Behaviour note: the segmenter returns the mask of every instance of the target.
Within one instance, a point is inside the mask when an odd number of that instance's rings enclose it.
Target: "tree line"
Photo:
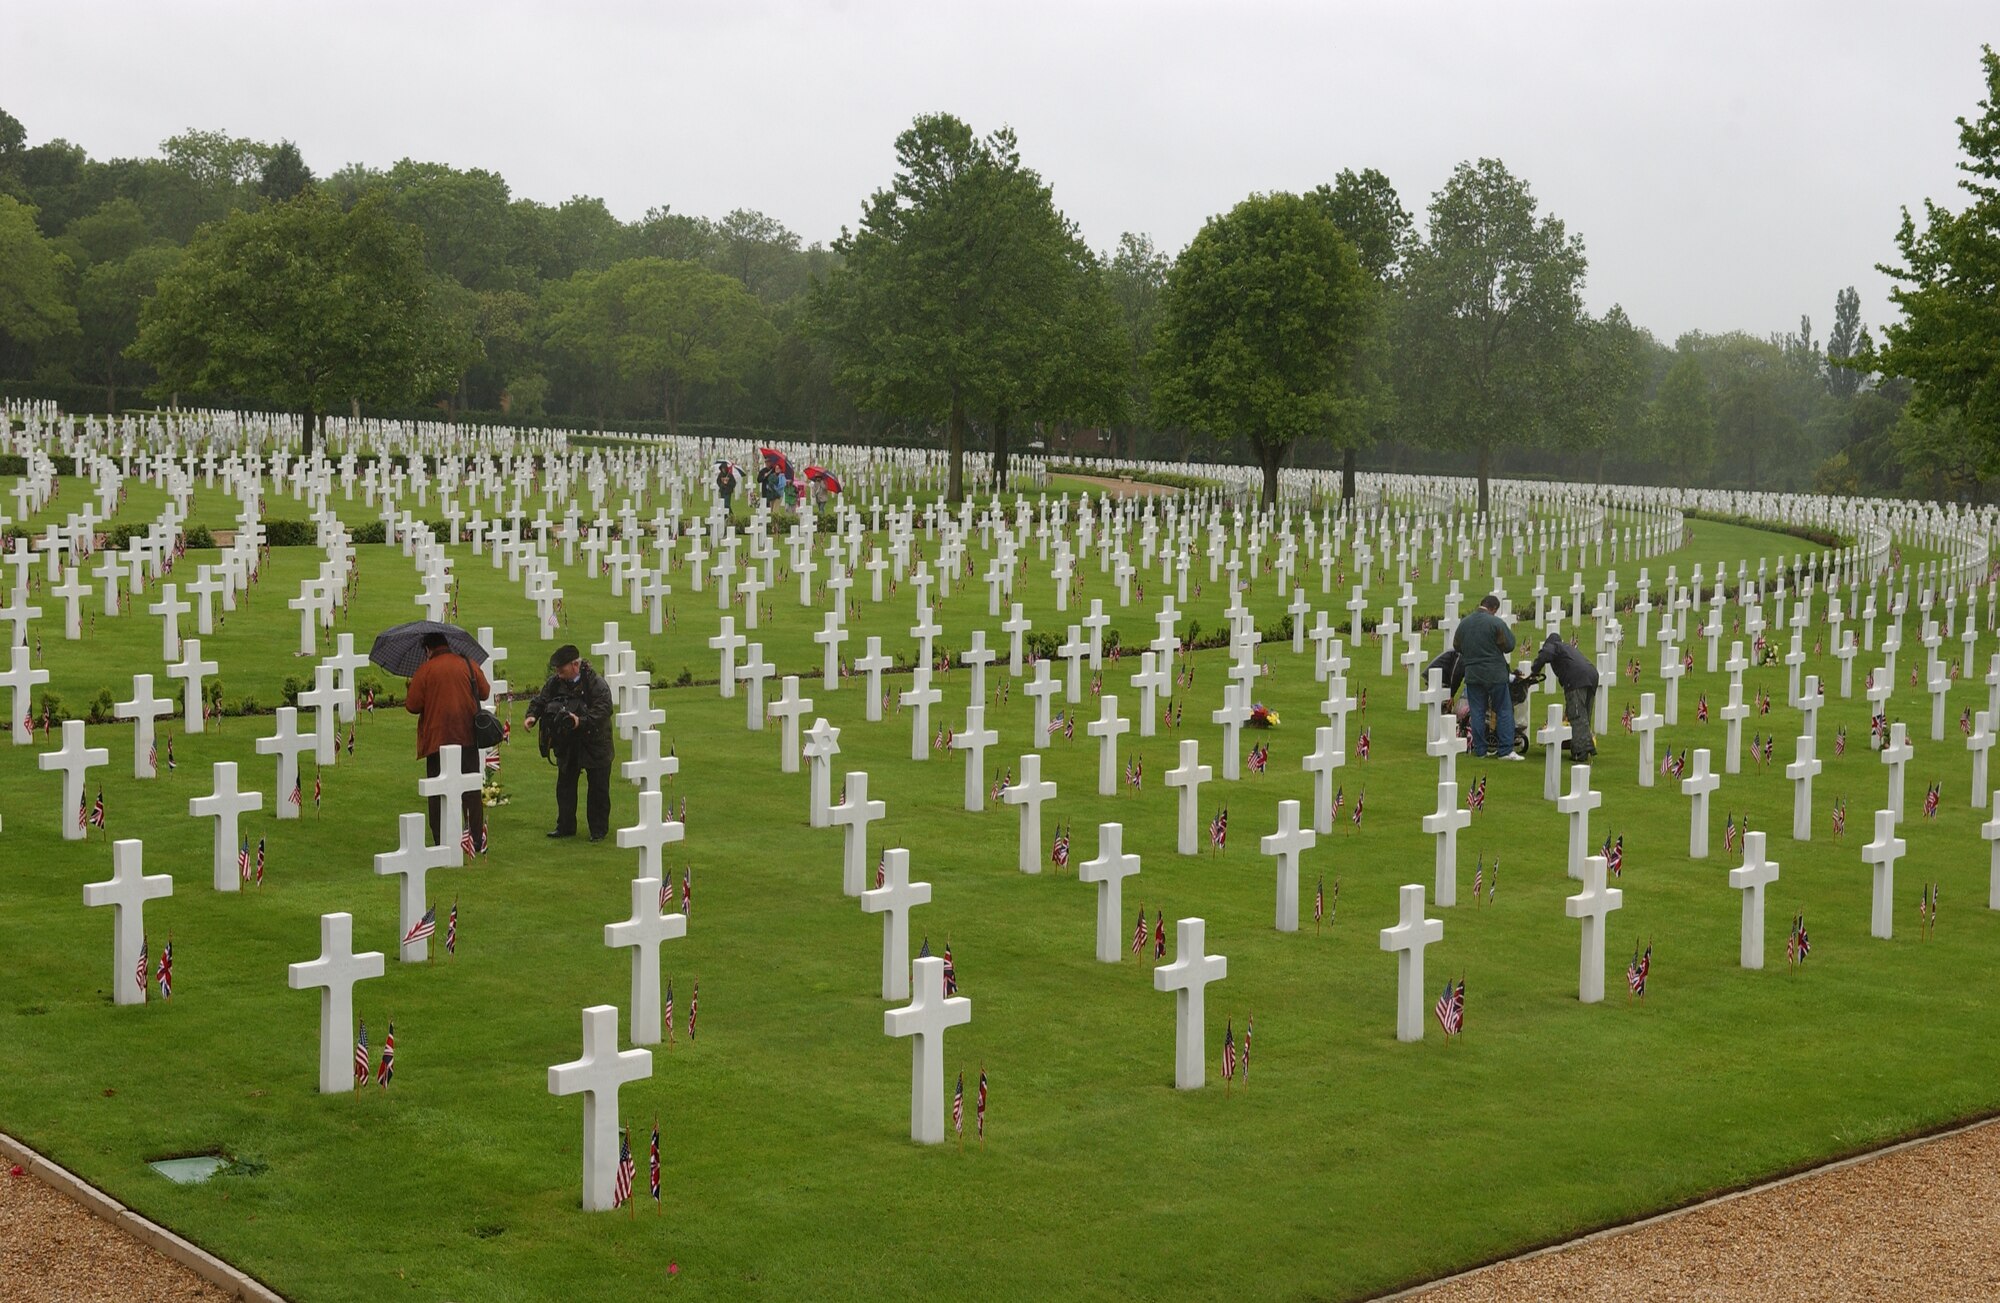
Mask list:
[[[147,400],[256,402],[307,414],[411,409],[705,432],[758,430],[926,443],[960,451],[989,448],[1003,477],[1011,448],[1087,443],[1125,455],[1255,462],[1271,492],[1284,465],[1361,466],[1476,474],[1525,474],[1777,489],[1981,495],[1993,444],[1967,402],[1934,402],[1910,324],[1872,340],[1852,287],[1836,293],[1830,331],[1689,333],[1664,343],[1616,308],[1594,316],[1584,306],[1585,243],[1498,159],[1461,163],[1418,217],[1378,170],[1346,170],[1307,193],[1251,194],[1171,255],[1137,232],[1094,251],[1005,128],[983,134],[948,113],[922,116],[897,138],[895,172],[830,246],[807,243],[771,216],[743,209],[712,220],[657,207],[629,222],[586,195],[553,206],[517,197],[498,173],[409,160],[316,175],[296,148],[194,130],[164,141],[157,158],[97,160],[62,139],[29,146],[25,126],[0,110],[0,381],[95,387],[112,410],[143,392]],[[1905,218],[1905,257],[1920,276],[1925,238]]]

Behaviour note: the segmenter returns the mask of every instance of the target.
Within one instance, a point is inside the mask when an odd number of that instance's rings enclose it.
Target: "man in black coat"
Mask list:
[[[553,839],[575,836],[578,773],[588,774],[587,821],[591,841],[599,841],[608,834],[610,814],[610,771],[613,758],[612,729],[613,706],[609,686],[581,657],[577,646],[564,644],[550,657],[550,677],[526,710],[526,725],[532,729],[541,726],[543,755],[553,756],[557,766],[557,826],[546,835]]]
[[[1530,668],[1529,679],[1538,679],[1546,668],[1552,668],[1564,693],[1565,711],[1571,723],[1570,749],[1572,762],[1580,763],[1589,759],[1595,752],[1592,718],[1595,697],[1599,684],[1599,674],[1594,664],[1575,647],[1564,642],[1556,632],[1549,632]]]

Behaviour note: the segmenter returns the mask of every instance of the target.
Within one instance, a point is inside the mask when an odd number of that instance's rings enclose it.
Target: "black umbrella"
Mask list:
[[[442,622],[422,620],[398,625],[383,631],[375,639],[369,655],[370,661],[393,674],[404,677],[412,676],[428,657],[422,642],[427,634],[436,633],[444,635],[451,651],[476,663],[484,663],[490,655],[471,634],[456,626]]]

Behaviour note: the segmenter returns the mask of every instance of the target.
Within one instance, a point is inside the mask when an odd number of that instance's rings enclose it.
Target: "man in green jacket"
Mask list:
[[[1515,637],[1506,622],[1499,617],[1499,599],[1489,593],[1457,627],[1452,641],[1461,658],[1470,729],[1469,755],[1516,761],[1521,760],[1514,748],[1515,729],[1512,698],[1508,685],[1511,673],[1507,657],[1516,647]],[[1486,733],[1486,715],[1489,707],[1495,712],[1495,736],[1489,749]]]

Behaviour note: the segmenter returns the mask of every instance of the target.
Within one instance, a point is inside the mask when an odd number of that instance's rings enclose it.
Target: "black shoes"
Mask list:
[[[594,843],[603,840],[609,833],[605,831],[593,832],[589,835],[589,840]]]
[[[557,839],[573,837],[576,835],[574,831],[566,831],[558,829],[547,832],[546,837],[550,839]]]

